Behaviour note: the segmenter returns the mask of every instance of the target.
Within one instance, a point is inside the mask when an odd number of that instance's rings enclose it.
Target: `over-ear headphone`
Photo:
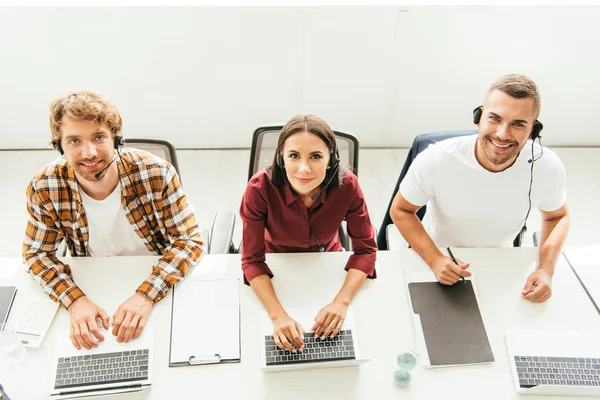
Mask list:
[[[531,139],[534,141],[539,138],[541,138],[541,132],[543,129],[543,125],[540,121],[536,120],[533,126],[531,134]],[[480,121],[482,114],[483,106],[477,106],[473,111],[473,120],[474,124],[478,124]]]
[[[125,141],[123,137],[121,136],[115,136],[114,139],[114,148],[115,150],[119,150],[119,148],[125,145]],[[61,155],[64,155],[64,151],[60,142],[60,140],[54,140],[53,142],[52,140],[52,145],[56,151],[57,150]]]

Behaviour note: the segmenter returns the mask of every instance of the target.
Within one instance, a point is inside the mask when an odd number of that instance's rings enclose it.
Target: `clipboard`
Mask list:
[[[225,279],[211,280],[187,279],[175,286],[173,291],[169,361],[169,367],[212,364],[241,361],[241,348],[239,290],[239,279]]]
[[[423,366],[427,368],[465,365],[494,362],[494,357],[480,311],[472,279],[468,277],[464,282],[460,281],[451,286],[441,285],[432,273],[426,274],[413,274],[408,278],[407,291],[416,344]]]

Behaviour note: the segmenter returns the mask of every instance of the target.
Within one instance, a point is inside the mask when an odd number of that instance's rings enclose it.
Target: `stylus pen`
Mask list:
[[[450,248],[447,246],[446,248],[448,253],[452,260],[457,266],[458,264]],[[461,276],[463,283],[465,280],[464,276]]]

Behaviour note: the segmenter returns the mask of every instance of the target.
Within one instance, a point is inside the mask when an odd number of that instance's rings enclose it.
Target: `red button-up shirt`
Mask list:
[[[287,180],[281,187],[273,186],[267,171],[263,169],[253,176],[247,185],[240,208],[240,215],[243,222],[242,247],[242,268],[247,282],[261,274],[268,274],[271,278],[273,274],[265,262],[265,252],[275,253],[292,252],[317,252],[319,247],[316,237],[326,251],[343,251],[337,231],[343,220],[347,221],[348,233],[352,241],[352,249],[354,254],[350,256],[345,269],[354,268],[367,273],[370,278],[375,278],[376,245],[374,233],[363,194],[358,183],[357,177],[350,171],[346,172],[341,186],[329,188],[321,193],[314,205],[307,209],[304,203],[292,190]]]

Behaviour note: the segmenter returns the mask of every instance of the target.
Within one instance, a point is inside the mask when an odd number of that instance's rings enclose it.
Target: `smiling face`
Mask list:
[[[109,164],[114,159],[114,142],[113,135],[106,125],[100,125],[94,121],[81,121],[72,119],[67,117],[63,117],[60,125],[61,143],[66,159],[75,172],[78,180],[84,179],[89,182],[93,182],[101,180],[107,176],[110,168],[96,179],[95,175]],[[116,163],[110,166],[116,168]]]
[[[512,165],[529,139],[535,122],[534,109],[534,100],[530,97],[517,99],[499,90],[494,90],[485,97],[481,118],[478,124],[479,134],[475,151],[475,155],[480,165],[491,172],[501,172]]]
[[[287,138],[284,144],[282,152],[285,168],[286,175],[294,191],[303,198],[307,197],[317,192],[326,175],[330,159],[330,154],[329,149],[324,141],[316,135],[306,131],[294,133]]]

